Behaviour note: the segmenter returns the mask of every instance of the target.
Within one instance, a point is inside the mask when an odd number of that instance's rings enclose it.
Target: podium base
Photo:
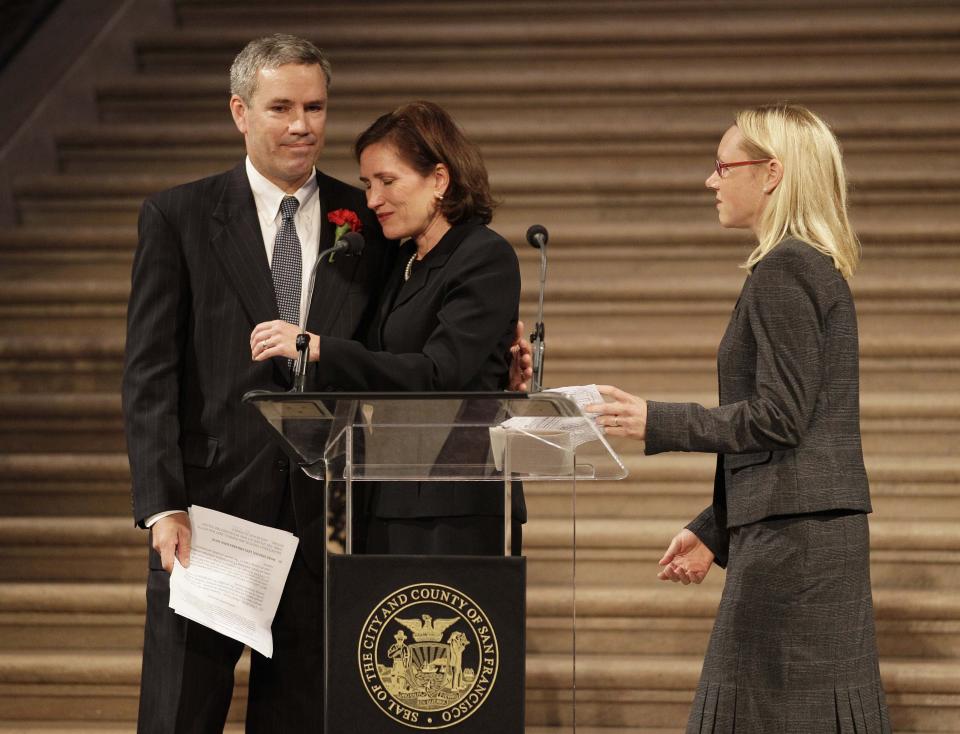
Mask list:
[[[414,730],[445,730],[459,734],[522,734],[524,729],[525,621],[526,558],[521,557],[332,555],[328,557],[327,601],[326,732],[409,733]]]

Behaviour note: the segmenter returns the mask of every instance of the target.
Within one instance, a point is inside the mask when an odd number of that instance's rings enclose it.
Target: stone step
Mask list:
[[[647,278],[625,277],[615,280],[584,275],[578,280],[555,277],[549,288],[549,315],[562,320],[561,327],[552,333],[565,342],[581,339],[584,334],[613,338],[618,334],[631,334],[635,339],[656,338],[664,334],[689,333],[694,339],[698,330],[706,336],[708,327],[719,342],[745,275],[733,268],[724,276],[683,276],[651,273]],[[118,278],[58,280],[35,279],[6,282],[0,293],[0,335],[15,335],[27,332],[55,334],[67,326],[73,333],[97,339],[110,332],[123,333],[130,281]],[[860,321],[861,343],[894,341],[902,338],[900,329],[911,329],[915,337],[951,341],[956,331],[954,326],[960,306],[960,282],[955,275],[932,275],[926,279],[864,274],[856,280],[854,287]],[[521,297],[520,315],[535,312],[536,297],[531,273]],[[918,316],[926,317],[917,325]]]
[[[40,721],[36,722],[12,721],[5,722],[0,721],[0,734],[135,734],[136,725],[133,721],[122,722]],[[578,725],[576,729],[577,734],[677,734],[683,730],[682,725],[667,728],[639,726],[621,727],[598,727]],[[558,725],[554,726],[526,726],[524,730],[528,734],[574,734],[572,726]],[[223,730],[224,734],[243,734],[244,726],[242,722],[228,722]],[[935,732],[922,732],[913,728],[909,730],[897,729],[902,732],[908,731],[912,734],[939,734]]]
[[[802,99],[827,117],[843,139],[855,191],[853,215],[868,259],[855,283],[864,339],[864,435],[877,512],[872,520],[874,573],[883,668],[897,731],[956,731],[960,713],[958,614],[960,484],[955,446],[960,388],[960,343],[955,340],[957,201],[960,15],[953,2],[850,0],[841,7],[818,0],[795,0],[783,7],[758,0],[649,0],[437,2],[367,0],[359,13],[320,19],[313,1],[283,0],[279,7],[249,0],[176,0],[179,29],[136,41],[138,76],[100,87],[101,119],[149,123],[67,133],[59,142],[62,169],[102,180],[104,173],[166,174],[170,182],[221,169],[237,160],[241,144],[226,115],[225,69],[233,52],[249,37],[284,24],[321,42],[334,60],[335,85],[325,169],[350,181],[357,177],[348,147],[355,132],[398,102],[423,95],[446,104],[483,147],[504,207],[497,220],[519,246],[526,281],[532,283],[535,253],[522,246],[525,227],[539,219],[552,230],[548,385],[603,378],[663,398],[715,390],[715,349],[730,307],[743,240],[719,230],[702,182],[732,108],[769,99]],[[0,390],[51,394],[35,421],[14,417],[38,405],[29,394],[0,399],[0,436],[13,455],[0,456],[5,511],[25,517],[0,519],[0,553],[8,578],[63,578],[71,584],[0,583],[0,675],[0,731],[131,731],[136,702],[146,534],[129,528],[126,468],[115,391],[123,340],[120,323],[139,200],[159,188],[117,177],[114,188],[52,186],[20,189],[21,220],[79,230],[75,239],[23,229],[0,241],[0,312]],[[710,457],[639,458],[634,444],[626,454],[631,481],[581,486],[581,574],[596,586],[581,588],[579,708],[583,734],[664,734],[682,729],[723,577],[716,569],[698,590],[655,581],[656,560],[682,518],[709,499]],[[562,510],[556,488],[530,484],[531,658],[527,732],[546,734],[569,720],[570,675],[560,653],[569,635],[569,594],[545,584],[566,578],[564,543],[572,528],[543,516]],[[36,295],[36,263],[60,290]],[[794,51],[787,69],[768,61],[787,44]],[[85,578],[128,579],[91,593]],[[245,695],[242,683],[232,721],[240,721]],[[571,189],[569,171],[585,170]],[[684,272],[704,288],[691,292]]]
[[[594,277],[582,272],[580,278],[553,279],[548,287],[546,314],[561,321],[552,333],[562,341],[571,343],[589,334],[613,339],[623,335],[624,343],[666,336],[712,339],[714,353],[746,276],[732,264],[723,275],[672,276],[661,273],[644,273],[642,266],[627,268],[617,277]],[[128,277],[57,279],[31,277],[5,282],[0,294],[1,335],[60,332],[66,319],[73,333],[99,338],[108,333],[122,333],[130,287]],[[948,266],[946,273],[913,278],[863,272],[852,284],[857,303],[862,348],[870,343],[899,340],[902,334],[944,342],[947,350],[954,341],[956,313],[960,310],[960,285]],[[520,301],[520,317],[535,311],[536,299],[532,263],[526,262],[527,280]]]
[[[596,274],[582,268],[578,278],[570,267],[566,273],[553,273],[549,287],[551,313],[556,317],[566,317],[566,327],[588,326],[585,321],[601,317],[621,320],[656,315],[728,318],[746,276],[732,264],[724,275],[684,275],[680,267],[669,273],[645,273],[639,263],[634,274],[624,266],[619,274]],[[20,332],[26,324],[56,328],[57,323],[78,320],[94,323],[124,322],[130,286],[129,277],[58,280],[46,277],[6,281],[0,293],[0,318],[6,325],[0,331]],[[942,324],[944,331],[955,332],[956,314],[960,313],[960,272],[931,274],[921,278],[898,275],[876,275],[866,272],[856,277],[853,287],[858,313],[865,316],[891,315],[904,318],[926,315],[949,317]],[[524,267],[525,283],[520,302],[521,313],[534,310],[537,298],[535,264],[527,262]],[[870,320],[861,318],[861,328],[865,335],[870,335]],[[927,329],[934,332],[936,321],[926,321]],[[889,323],[884,319],[879,322],[885,331],[889,329]]]
[[[666,121],[609,118],[600,123],[593,117],[545,121],[536,118],[515,120],[508,129],[503,120],[462,122],[467,133],[478,143],[491,170],[549,165],[558,147],[563,147],[565,159],[589,158],[591,165],[604,161],[614,162],[629,156],[643,170],[666,166],[703,167],[716,145],[722,126],[712,120],[713,126],[681,124],[664,127]],[[57,146],[61,170],[68,173],[137,173],[146,171],[191,172],[198,176],[230,167],[243,156],[243,140],[227,120],[221,125],[103,125],[71,131],[58,137]],[[837,134],[843,142],[846,164],[853,179],[875,169],[897,170],[902,166],[921,166],[927,170],[955,168],[960,131],[950,120],[901,125],[837,128]],[[353,116],[348,119],[331,119],[323,160],[323,168],[344,172],[350,182],[357,178],[351,143],[371,120]]]
[[[653,457],[642,457],[625,452],[632,447],[624,446],[620,454],[631,475],[620,482],[582,482],[577,485],[576,513],[579,518],[692,518],[711,502],[714,467],[713,455],[671,454]],[[895,455],[879,452],[866,455],[865,462],[871,485],[871,496],[875,519],[934,520],[960,517],[960,462],[955,455],[931,456]],[[569,517],[572,511],[570,488],[549,483],[526,482],[525,489],[528,509],[532,518]]]
[[[468,110],[457,122],[488,156],[491,150],[526,150],[532,145],[564,145],[564,155],[568,155],[567,145],[582,146],[601,156],[608,145],[622,151],[627,144],[635,154],[658,157],[699,152],[705,146],[714,147],[718,141],[717,119],[732,115],[728,108],[678,105],[660,110],[633,110],[625,107],[615,114],[599,116],[590,110],[573,110],[559,117],[552,111],[535,108],[520,108],[507,119],[493,110]],[[163,150],[163,158],[188,150],[193,154],[230,149],[235,162],[237,149],[242,150],[243,141],[229,116],[216,122],[138,123],[99,123],[95,125],[79,125],[59,132],[55,139],[64,154],[92,148],[105,153],[146,155]],[[880,120],[862,115],[851,109],[840,107],[830,117],[831,127],[844,143],[844,152],[873,153],[883,150],[918,152],[937,150],[954,154],[953,144],[960,132],[960,123],[945,110],[919,118],[899,110]],[[371,122],[365,115],[339,110],[328,122],[324,155],[336,158],[351,158],[354,138]],[[670,151],[662,149],[669,142]]]
[[[648,130],[670,129],[700,115],[716,135],[731,123],[735,109],[781,98],[772,91],[734,90],[713,94],[676,92],[672,97],[663,92],[620,90],[616,93],[594,94],[588,89],[575,88],[566,93],[536,91],[510,96],[474,93],[469,95],[434,91],[430,94],[398,91],[393,94],[356,91],[337,82],[336,107],[330,118],[329,131],[336,135],[353,135],[385,111],[411,99],[426,97],[440,104],[467,127],[500,114],[501,119],[540,119],[551,113],[555,119],[574,119],[586,109],[594,112],[593,119],[609,119],[645,125]],[[115,86],[101,88],[97,96],[100,121],[107,123],[164,124],[178,125],[189,119],[195,124],[229,124],[230,120],[226,107],[227,87],[223,78],[179,94],[172,83],[145,91],[131,78]],[[956,106],[956,93],[937,89],[913,90],[907,87],[894,87],[860,94],[856,89],[835,90],[829,87],[802,90],[802,100],[830,120],[871,120],[878,131],[888,123],[894,125],[911,117],[940,121],[950,119]],[[511,110],[507,117],[501,113],[505,107]]]
[[[662,318],[633,320],[622,326],[609,318],[599,322],[613,333],[609,336],[583,330],[566,331],[564,322],[553,327],[545,369],[546,386],[577,385],[601,380],[633,390],[640,379],[645,394],[698,392],[705,395],[716,389],[716,352],[726,317],[712,324],[700,317],[687,334],[679,330],[691,324]],[[84,336],[61,336],[54,331],[38,335],[0,335],[0,391],[34,393],[43,390],[54,392],[105,392],[118,391],[124,340],[120,326]],[[910,390],[960,392],[960,337],[941,331],[928,335],[888,325],[888,335],[861,335],[861,392]]]
[[[142,583],[6,583],[0,591],[0,651],[53,650],[136,650],[142,646],[145,593]],[[651,588],[625,588],[621,585],[593,586],[578,584],[576,596],[578,650],[589,653],[670,654],[703,654],[721,595],[718,583],[698,588],[663,583]],[[882,660],[923,657],[960,660],[960,595],[953,590],[898,589],[876,588],[874,595],[878,637]],[[527,592],[527,648],[530,653],[562,654],[572,649],[572,593],[570,585],[532,585]]]
[[[69,720],[55,721],[0,721],[0,734],[136,734],[136,721],[73,721]],[[231,723],[224,728],[223,734],[243,734],[243,724]]]
[[[32,453],[0,454],[0,494],[4,499],[4,514],[12,517],[103,516],[126,517],[130,510],[130,484],[126,453],[79,452],[73,453]],[[626,517],[631,518],[661,518],[692,517],[710,502],[714,464],[712,455],[674,454],[652,457],[637,456],[637,446],[625,442],[618,447],[630,476],[619,482],[581,482],[577,488],[577,515],[582,518]],[[897,517],[909,520],[960,519],[960,458],[946,453],[942,455],[896,454],[879,451],[866,454],[866,466],[871,482],[871,493],[876,517],[883,519]],[[571,512],[571,488],[565,484],[527,482],[525,492],[532,517],[568,517]],[[906,433],[897,423],[893,428],[902,444],[911,445]],[[2,399],[0,406],[11,403]]]
[[[37,277],[40,268],[56,277],[102,277],[129,278],[133,255],[137,241],[136,227],[108,227],[92,225],[85,227],[23,227],[9,228],[0,235],[0,263],[3,267],[4,280]]]
[[[24,393],[0,395],[0,433],[6,453],[63,454],[69,463],[71,454],[119,452],[125,451],[119,395],[108,393],[63,393]],[[893,465],[913,465],[919,462],[924,476],[932,476],[941,470],[943,458],[956,443],[960,425],[960,394],[932,392],[884,392],[866,391],[861,398],[861,429],[868,459],[882,460],[885,453],[899,454],[893,459]],[[650,399],[672,402],[695,402],[710,407],[716,404],[716,393],[667,393],[659,391],[646,391],[642,378],[623,385],[624,389],[639,391]],[[24,458],[24,469],[5,478],[18,481],[30,478],[48,458]],[[637,452],[638,446],[628,441],[618,445],[627,457]],[[631,468],[631,473],[643,472],[650,464],[650,458]],[[933,475],[923,469],[935,455]],[[916,460],[902,454],[918,453]],[[90,465],[93,473],[97,472],[96,465]],[[57,482],[68,477],[56,476]]]
[[[789,66],[774,67],[756,63],[763,60],[767,52],[742,45],[736,54],[718,44],[716,53],[706,57],[696,54],[659,54],[632,58],[628,65],[619,57],[583,59],[524,58],[522,68],[517,68],[518,55],[504,54],[497,58],[476,58],[471,54],[461,54],[458,60],[438,64],[426,54],[414,54],[409,60],[387,65],[378,60],[339,63],[333,56],[337,95],[408,93],[408,97],[454,92],[460,95],[521,92],[585,92],[591,94],[613,91],[676,92],[675,100],[684,102],[683,95],[702,90],[708,102],[716,94],[761,89],[856,88],[860,95],[874,93],[882,95],[886,89],[925,82],[952,93],[960,77],[952,62],[957,38],[951,38],[950,43],[938,46],[935,42],[922,53],[891,54],[890,64],[879,64],[869,55],[847,52],[838,44],[827,53],[795,53]],[[221,94],[229,57],[227,53],[207,67],[186,76],[178,73],[132,75],[99,87],[106,96],[123,87],[135,92],[149,89],[164,96],[177,86],[194,97],[203,92]],[[960,13],[952,12],[951,25],[960,25]],[[480,35],[472,28],[463,30],[475,39]]]
[[[146,567],[146,532],[135,529],[129,519],[117,517],[1,517],[0,522],[0,579],[7,581],[134,581],[142,578]],[[871,521],[872,572],[876,588],[912,588],[951,589],[960,583],[960,527],[952,520],[875,519]],[[656,579],[657,563],[670,539],[688,519],[582,518],[577,523],[577,571],[596,584],[659,585]],[[572,566],[572,524],[560,518],[533,518],[524,529],[524,550],[530,561],[530,585],[569,583]],[[710,583],[719,583],[719,574],[709,576]]]
[[[93,722],[71,721],[39,721],[35,722],[15,721],[0,721],[0,734],[135,734],[136,724],[132,721],[111,722],[99,721]],[[578,734],[677,734],[677,728],[652,728],[643,726],[633,727],[585,727],[581,725],[576,727]],[[573,734],[573,727],[553,726],[526,726],[525,730],[526,734]],[[224,729],[222,734],[243,734],[244,728],[243,723],[228,723]]]
[[[1,718],[48,721],[54,719],[128,721],[135,717],[140,658],[138,652],[46,652],[26,651],[0,654],[0,714]],[[577,723],[596,726],[683,726],[701,666],[700,656],[580,654],[577,661]],[[943,723],[956,720],[960,700],[956,661],[895,660],[881,662],[881,671],[896,731],[944,730]],[[558,655],[530,655],[527,659],[527,723],[535,725],[570,723],[572,671],[566,657]],[[230,719],[236,721],[241,717],[248,666],[244,658],[237,669],[239,695]]]
[[[595,322],[592,333],[582,328],[575,332],[571,317],[554,327],[545,366],[545,384],[549,386],[573,385],[600,380],[649,395],[662,393],[687,394],[693,391],[708,395],[716,389],[716,349],[727,320],[726,316],[713,321],[702,317],[698,322],[661,316],[654,319],[634,319],[621,322],[607,318]],[[882,337],[862,332],[860,339],[861,390],[864,395],[870,392],[960,390],[959,373],[960,341],[942,330],[930,335],[911,334],[907,328],[902,328],[888,315],[887,334]],[[617,332],[606,335],[607,328]]]
[[[490,171],[494,193],[505,201],[504,211],[511,210],[518,216],[557,222],[557,207],[566,208],[565,219],[603,216],[628,230],[634,222],[650,218],[666,227],[671,222],[684,219],[705,225],[715,222],[714,195],[702,186],[711,166],[700,164],[683,173],[670,168],[669,173],[647,171],[625,160],[617,169],[591,166],[585,174],[569,180],[569,162],[553,177],[542,167],[524,170]],[[15,183],[14,190],[21,223],[29,225],[133,225],[144,197],[194,178],[189,175],[116,174],[112,175],[61,175],[27,177]],[[871,172],[854,181],[851,203],[861,222],[886,214],[894,203],[903,217],[933,216],[947,223],[955,223],[960,175],[954,170],[935,173],[904,170],[898,173]],[[328,173],[352,180],[356,169],[351,163],[351,170],[344,172],[333,169]],[[714,153],[705,151],[704,159],[710,161]]]
[[[693,270],[700,276],[722,278],[738,287],[745,274],[737,267],[751,247],[749,240],[712,227],[656,226],[596,226],[563,224],[550,228],[550,263],[547,288],[547,307],[553,309],[554,282],[566,283],[588,271],[593,278],[613,277],[622,282],[629,274],[636,281],[637,303],[651,300],[639,297],[640,289],[663,278],[677,279],[680,274]],[[38,279],[83,283],[99,281],[128,284],[136,236],[135,230],[125,227],[52,228],[21,227],[0,234],[0,263],[3,267],[3,280],[29,290]],[[955,245],[960,229],[947,225],[889,232],[885,223],[879,223],[880,229],[859,231],[865,254],[860,269],[851,284],[858,295],[862,280],[897,285],[900,280],[924,283],[929,278],[960,277],[960,254]],[[535,285],[540,254],[523,244],[530,217],[500,217],[495,227],[516,246],[528,295]],[[666,302],[677,301],[671,293]]]
[[[493,194],[501,201],[497,221],[509,219],[543,223],[550,229],[565,227],[572,221],[602,217],[628,231],[637,221],[648,220],[664,229],[672,227],[673,223],[686,220],[703,228],[713,225],[717,229],[714,198],[701,184],[713,168],[711,162],[686,176],[682,188],[657,187],[653,181],[646,188],[627,183],[619,192],[604,186],[596,190],[578,179],[577,184],[555,191],[529,180],[508,182],[492,172]],[[145,198],[172,185],[198,179],[197,175],[187,174],[176,180],[168,177],[131,188],[127,192],[78,191],[72,197],[63,198],[51,187],[35,187],[32,181],[15,196],[20,223],[27,226],[68,226],[72,220],[79,226],[135,226],[140,208]],[[934,218],[955,229],[960,228],[956,194],[952,182],[921,181],[915,186],[903,179],[872,187],[856,182],[852,200],[854,227],[878,228],[892,206],[896,206],[904,218]],[[325,167],[325,172],[342,180],[354,180],[357,169],[341,170]],[[525,177],[534,178],[539,174],[534,165]],[[711,152],[704,160],[713,160]]]
[[[573,62],[589,63],[613,58],[633,62],[647,62],[653,59],[715,59],[728,57],[731,44],[743,43],[745,30],[721,26],[708,35],[705,22],[677,22],[677,32],[659,36],[645,24],[625,24],[622,20],[586,17],[578,21],[574,33],[569,22],[547,17],[524,25],[511,20],[475,22],[465,29],[459,21],[422,24],[418,21],[388,26],[381,17],[380,23],[357,27],[339,36],[338,24],[297,28],[296,32],[320,45],[334,64],[334,71],[383,64],[393,67],[418,66],[430,62],[469,68],[506,61]],[[899,18],[881,27],[863,28],[862,14],[845,28],[833,26],[828,37],[810,24],[783,23],[781,18],[768,18],[771,34],[753,27],[750,45],[742,50],[752,54],[771,53],[789,42],[794,55],[839,63],[873,54],[886,54],[888,64],[936,53],[955,53],[960,47],[950,29],[960,27],[957,13],[925,18],[901,35],[896,33]],[[139,38],[136,47],[139,69],[146,74],[208,73],[227,68],[255,31],[240,29],[177,31]],[[464,53],[465,45],[470,48],[469,59]]]
[[[641,282],[690,271],[705,275],[743,274],[736,267],[750,250],[750,239],[739,232],[719,229],[714,222],[699,226],[673,223],[669,227],[644,221],[635,225],[580,222],[567,222],[554,226],[550,220],[550,261],[547,297],[551,299],[554,279],[570,279],[588,267],[593,276],[633,274]],[[41,276],[57,280],[103,279],[128,281],[137,237],[135,227],[46,227],[28,226],[0,232],[0,264],[3,270],[3,280],[28,282]],[[890,222],[875,221],[858,228],[865,256],[853,284],[856,289],[860,275],[925,279],[929,275],[960,274],[960,253],[954,244],[960,236],[960,221],[955,228],[948,222],[930,222],[917,226],[896,226]],[[506,212],[497,216],[494,228],[516,246],[526,284],[533,287],[540,254],[525,245],[525,233],[532,220],[521,212]]]
[[[506,18],[519,22],[525,19],[538,20],[546,16],[578,22],[585,18],[611,16],[617,19],[641,19],[645,22],[660,22],[659,29],[669,32],[671,19],[683,20],[692,13],[695,17],[707,11],[711,20],[722,27],[737,27],[744,24],[744,18],[775,13],[779,7],[757,0],[728,0],[721,9],[707,0],[647,0],[641,4],[628,0],[591,0],[588,13],[579,0],[464,0],[457,2],[412,1],[392,2],[372,0],[363,4],[364,11],[377,18],[386,17],[392,20],[417,19],[426,22],[448,19]],[[174,3],[178,25],[189,28],[213,25],[227,27],[276,21],[276,11],[252,0],[178,0]],[[826,18],[844,18],[848,9],[870,10],[861,14],[865,32],[871,27],[870,19],[874,13],[887,11],[892,7],[874,0],[851,0],[839,8],[813,0],[793,0],[778,17],[803,23],[806,18],[820,19],[823,11],[833,9],[836,13]],[[285,0],[282,7],[291,21],[302,25],[316,22],[315,6],[307,0]],[[949,3],[926,0],[904,0],[893,7],[915,10],[920,18],[940,8],[951,8]],[[819,28],[829,36],[829,28]]]
[[[525,62],[519,71],[515,60],[498,73],[488,69],[438,69],[435,64],[390,71],[379,65],[369,71],[351,71],[340,64],[336,73],[336,114],[363,111],[369,120],[405,101],[421,98],[432,99],[458,116],[475,109],[522,109],[548,106],[559,113],[566,108],[596,107],[598,117],[608,110],[622,110],[638,107],[727,107],[720,120],[729,121],[732,109],[777,99],[800,99],[826,116],[833,108],[861,109],[861,114],[882,116],[894,106],[907,105],[918,113],[927,111],[940,114],[956,104],[958,89],[950,53],[942,58],[898,65],[891,70],[870,60],[837,64],[831,60],[809,64],[797,63],[775,69],[761,58],[728,56],[728,63],[643,63],[604,62],[552,64],[546,69]],[[134,76],[101,86],[96,94],[101,120],[105,122],[225,121],[227,96],[226,69],[216,74]]]
[[[82,393],[62,392],[58,393],[12,394],[0,394],[0,434],[5,453],[18,452],[39,452],[59,454],[121,452],[125,451],[120,397],[118,393]],[[70,477],[63,475],[52,480],[63,481]]]
[[[678,222],[666,226],[644,220],[635,223],[564,221],[555,226],[550,220],[550,287],[556,276],[582,270],[588,262],[594,272],[603,273],[607,267],[641,269],[640,274],[688,273],[694,263],[699,274],[729,274],[751,249],[750,237],[737,231],[719,229],[714,221],[701,224]],[[30,226],[0,231],[0,261],[4,266],[4,280],[34,277],[40,264],[53,278],[63,273],[128,280],[137,239],[136,228],[127,226],[48,227]],[[960,220],[954,225],[948,221],[905,223],[875,219],[856,228],[865,253],[860,272],[881,273],[886,276],[898,273],[953,273],[960,258],[955,243],[960,233]],[[540,261],[538,253],[524,244],[530,218],[506,211],[498,214],[494,228],[515,245],[522,264],[529,269]]]
[[[715,583],[699,588],[663,583],[651,588],[632,588],[614,584],[605,587],[577,586],[577,651],[593,653],[657,655],[702,655],[707,645],[720,597],[720,585]],[[923,657],[960,662],[960,622],[957,617],[959,599],[954,592],[877,588],[874,593],[878,643],[882,660]],[[527,645],[530,652],[562,654],[571,649],[571,591],[568,585],[554,587],[532,586],[527,593],[528,612]]]
[[[6,583],[0,591],[0,649],[9,650],[136,650],[142,647],[145,604],[145,571],[138,583]]]
[[[0,722],[0,734],[135,734],[136,726],[134,722],[40,722]],[[594,727],[578,725],[576,731],[580,734],[677,734],[678,728],[644,727]],[[526,734],[574,734],[571,726],[526,726],[525,730]],[[222,732],[226,734],[243,734],[244,728],[243,723],[228,723]]]
[[[735,243],[722,254],[702,252],[713,244],[701,246],[701,256],[691,261],[688,253],[672,254],[638,246],[594,245],[588,236],[577,250],[572,247],[550,252],[546,295],[548,308],[566,308],[568,302],[577,302],[576,311],[587,301],[608,301],[610,309],[624,308],[671,311],[687,308],[713,309],[713,304],[729,299],[726,313],[746,278],[746,272],[739,266],[750,252],[752,243]],[[951,301],[954,297],[951,287],[960,277],[960,255],[929,258],[902,245],[898,254],[875,241],[865,240],[862,244],[865,254],[850,285],[856,300],[858,314],[903,313],[936,308],[935,301]],[[539,253],[531,247],[524,247],[522,239],[514,239],[518,252],[525,295],[533,295],[539,284]],[[953,305],[942,304],[948,311]]]
[[[871,518],[871,565],[874,588],[950,588],[960,580],[960,532],[953,521],[884,519]],[[671,538],[691,517],[681,519],[649,519],[581,518],[577,524],[577,574],[590,579],[592,583],[656,586],[657,563]],[[531,583],[569,583],[571,562],[572,527],[569,522],[553,518],[530,522],[524,531],[524,548],[529,558]],[[707,578],[710,583],[721,583],[720,574]]]
[[[130,483],[125,454],[78,453],[68,454],[0,454],[0,468],[4,472],[0,492],[4,499],[5,516],[126,516],[130,509]],[[643,459],[623,453],[631,476],[620,482],[582,482],[577,489],[577,513],[580,518],[625,517],[648,518],[692,517],[710,502],[713,473],[713,457],[674,455]],[[896,517],[913,520],[960,518],[960,465],[954,456],[893,455],[880,452],[866,455],[874,511],[880,519]],[[546,483],[526,483],[527,505],[535,517],[565,517],[571,512],[569,488]]]
[[[56,392],[119,392],[124,344],[123,329],[117,329],[110,332],[101,332],[97,337],[81,336],[38,335],[9,337],[0,336],[0,392],[7,393],[47,391]]]
[[[512,207],[537,205],[536,196],[566,196],[571,202],[602,194],[622,202],[633,196],[653,197],[680,207],[701,207],[704,201],[712,203],[715,196],[702,185],[712,166],[703,162],[668,171],[645,171],[629,160],[621,160],[617,163],[593,166],[573,180],[559,180],[549,173],[569,172],[569,161],[546,162],[535,171],[520,169],[491,170],[491,184],[495,192],[504,197],[512,197]],[[13,190],[21,204],[46,201],[50,217],[35,224],[43,225],[56,224],[54,217],[58,200],[66,198],[62,206],[81,204],[106,211],[125,205],[132,208],[131,214],[136,215],[143,199],[154,193],[190,180],[188,176],[163,173],[133,173],[105,175],[70,174],[37,175],[19,179]],[[931,204],[954,202],[950,195],[960,181],[960,173],[953,169],[933,171],[927,169],[902,167],[898,170],[865,172],[853,181],[852,206],[860,202],[873,204],[893,196],[906,197],[922,193],[924,197],[932,197]],[[351,164],[353,171],[345,177],[353,180],[356,174],[355,164]]]
[[[87,427],[77,422],[87,418],[96,421],[99,426],[121,427],[121,403],[119,395],[112,393],[25,393],[0,395],[0,431],[12,434],[17,428],[28,429],[34,420],[44,430],[87,431]],[[908,431],[924,421],[947,421],[960,415],[960,393],[868,392],[861,397],[860,408],[861,424],[864,431],[883,431],[887,430]],[[712,393],[688,393],[682,394],[658,392],[648,394],[648,399],[669,402],[687,401],[699,403],[708,407],[716,406],[716,395]],[[635,467],[631,467],[632,472],[643,471],[652,459],[648,457]],[[636,444],[626,442],[627,455],[636,453]],[[899,464],[911,460],[898,457],[895,462]],[[928,457],[917,457],[925,464]]]
[[[0,494],[4,499],[4,514],[10,516],[82,517],[87,516],[128,517],[131,511],[130,480],[128,461],[125,453],[99,453],[91,451],[86,453],[20,454],[0,454],[0,471],[7,470],[9,474],[0,479]],[[83,440],[91,440],[88,431],[95,431],[97,421],[77,420]]]
[[[463,58],[466,44],[471,52],[508,53],[525,57],[580,51],[595,57],[614,46],[625,57],[721,52],[749,38],[751,51],[787,43],[800,52],[814,49],[844,53],[872,53],[877,44],[890,44],[894,53],[942,45],[956,39],[949,33],[960,26],[958,14],[950,8],[913,6],[893,7],[875,3],[868,14],[862,8],[798,7],[794,1],[788,11],[767,5],[747,14],[710,7],[708,15],[691,7],[624,5],[613,8],[599,4],[559,7],[555,4],[534,6],[484,5],[482,16],[471,18],[471,27],[463,27],[464,10],[431,3],[429,12],[418,11],[407,2],[402,8],[382,3],[375,12],[378,23],[357,25],[351,18],[331,18],[321,24],[315,13],[286,6],[284,22],[296,22],[297,32],[317,42],[334,60],[386,58],[389,52],[415,56],[430,47],[443,57]],[[202,68],[226,68],[239,49],[256,33],[247,14],[242,25],[232,13],[221,8],[217,30],[200,27],[180,27],[175,31],[141,37],[136,45],[139,68],[196,71]],[[261,20],[275,29],[276,14]]]

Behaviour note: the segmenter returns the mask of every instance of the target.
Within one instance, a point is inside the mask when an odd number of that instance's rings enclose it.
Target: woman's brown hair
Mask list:
[[[478,219],[484,224],[490,223],[496,204],[490,190],[487,171],[478,147],[468,139],[446,111],[436,104],[426,101],[416,101],[402,105],[377,119],[356,140],[354,151],[358,163],[363,151],[372,144],[383,142],[393,145],[402,159],[423,176],[431,174],[438,164],[444,164],[449,171],[450,183],[439,206],[442,214],[452,226],[473,219]]]

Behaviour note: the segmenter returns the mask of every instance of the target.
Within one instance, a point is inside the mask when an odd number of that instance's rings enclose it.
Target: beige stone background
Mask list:
[[[231,166],[243,151],[226,109],[226,68],[246,39],[275,30],[290,30],[317,41],[334,62],[328,142],[322,165],[331,174],[355,181],[350,141],[370,120],[400,102],[422,97],[444,104],[482,146],[502,206],[493,225],[519,249],[525,283],[522,317],[534,321],[537,255],[522,240],[527,226],[538,221],[550,229],[547,386],[609,381],[651,398],[716,402],[715,350],[744,275],[737,266],[750,247],[744,235],[720,230],[705,181],[718,140],[738,107],[775,100],[801,101],[822,114],[840,135],[850,172],[852,217],[863,242],[864,265],[853,281],[860,319],[863,440],[875,507],[871,521],[873,575],[882,670],[896,732],[960,732],[960,330],[960,5],[947,1],[709,0],[417,0],[321,3],[304,0],[156,0],[119,3],[123,21],[104,25],[81,60],[121,45],[110,72],[74,74],[20,131],[8,182],[13,223],[0,232],[0,734],[134,731],[144,602],[145,536],[132,528],[118,389],[128,282],[138,205],[150,192]],[[657,583],[655,562],[671,535],[709,501],[713,460],[695,454],[642,458],[635,446],[619,444],[631,475],[625,482],[581,485],[578,500],[578,730],[590,734],[660,734],[682,731],[719,595],[722,572],[697,589]],[[557,570],[569,530],[567,501],[550,486],[528,486],[531,521],[525,540],[529,558],[527,731],[560,733],[570,722],[571,681],[560,654],[568,639],[570,598]],[[231,720],[242,721],[244,672]],[[83,115],[61,105],[75,97],[85,100]]]

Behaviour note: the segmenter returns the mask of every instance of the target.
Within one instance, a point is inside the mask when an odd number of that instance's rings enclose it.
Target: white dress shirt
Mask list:
[[[310,177],[300,189],[293,194],[299,201],[299,207],[294,218],[295,227],[301,244],[302,260],[300,315],[301,323],[305,324],[307,314],[305,312],[307,302],[310,274],[318,256],[322,213],[319,198],[316,175]],[[272,256],[276,236],[282,222],[280,204],[286,193],[263,176],[254,166],[248,156],[246,160],[246,170],[253,194],[266,252],[268,265],[272,260]]]
[[[315,175],[308,178],[302,187],[293,194],[299,200],[299,206],[294,218],[294,224],[301,244],[302,262],[300,312],[301,324],[306,324],[306,311],[311,270],[315,265],[319,249],[322,210],[319,199],[317,179]],[[268,266],[272,259],[275,240],[282,221],[280,204],[286,193],[262,175],[247,156],[245,164],[249,182],[252,190],[265,248]],[[183,511],[173,510],[154,514],[146,519],[144,525],[149,528],[159,519]]]

